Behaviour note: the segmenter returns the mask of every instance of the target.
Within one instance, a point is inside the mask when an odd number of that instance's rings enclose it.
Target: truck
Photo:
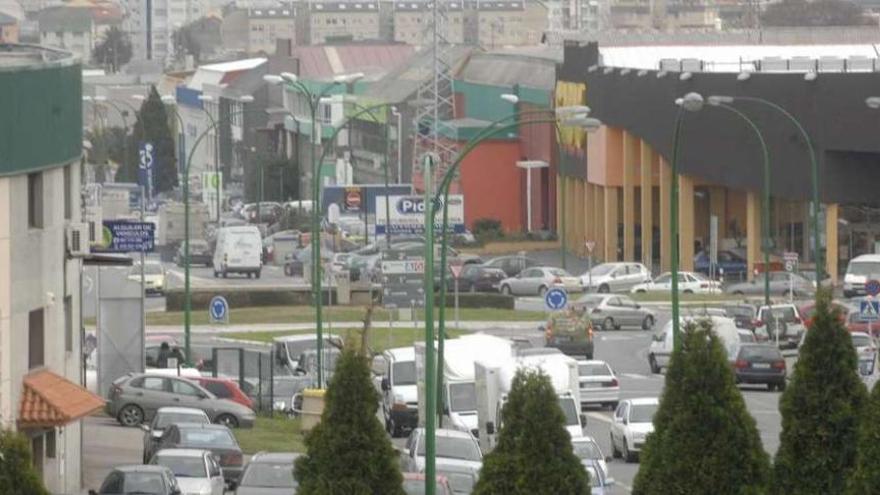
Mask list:
[[[522,351],[518,356],[510,359],[503,363],[486,363],[481,360],[475,361],[475,385],[478,427],[478,440],[482,451],[487,454],[495,447],[497,433],[503,426],[502,411],[515,374],[520,369],[542,370],[550,379],[557,393],[558,403],[564,414],[566,421],[566,429],[573,438],[584,436],[583,430],[586,425],[586,416],[580,413],[580,403],[577,361],[555,349],[541,348]]]
[[[473,433],[474,437],[478,435],[475,383],[475,364],[478,359],[485,363],[502,364],[515,356],[515,343],[508,339],[480,333],[476,333],[445,341],[444,353],[443,394],[445,406],[441,410],[442,427]],[[422,341],[415,344],[417,370],[424,370],[425,345]],[[424,425],[425,398],[423,381],[419,381],[419,391],[418,395],[420,416],[420,424]]]
[[[182,242],[185,238],[185,204],[176,202],[170,202],[163,205],[159,208],[156,245],[161,246],[174,246]],[[190,202],[190,239],[205,239],[206,229],[208,222],[208,208],[205,204],[197,202]]]

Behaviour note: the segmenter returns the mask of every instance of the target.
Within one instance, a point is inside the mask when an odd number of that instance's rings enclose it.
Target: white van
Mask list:
[[[851,297],[865,295],[865,283],[870,279],[880,279],[880,254],[868,254],[858,256],[850,260],[844,279],[843,291],[844,297],[850,298]]]
[[[261,275],[262,259],[262,240],[259,229],[255,226],[249,226],[222,227],[218,232],[213,260],[213,269],[215,278],[221,275],[226,278],[229,273],[243,273],[249,277],[253,274],[259,279]]]
[[[399,437],[417,427],[419,419],[417,377],[414,346],[386,350],[382,355],[374,358],[373,365],[374,371],[381,371],[382,377],[380,382],[383,400],[382,405],[386,429],[392,437]]]
[[[680,317],[680,329],[683,330],[685,325],[707,319],[711,320],[713,331],[719,338],[730,361],[734,358],[738,350],[740,339],[736,325],[733,319],[717,316],[705,316],[689,317]],[[648,354],[649,365],[652,373],[660,373],[662,368],[667,368],[673,349],[672,319],[666,323],[662,329],[654,334],[651,343]]]

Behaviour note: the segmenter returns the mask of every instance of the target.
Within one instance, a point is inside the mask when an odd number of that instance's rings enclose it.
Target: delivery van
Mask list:
[[[231,273],[245,274],[249,279],[252,275],[260,279],[262,264],[262,241],[259,229],[255,226],[238,226],[222,228],[218,231],[213,260],[213,269],[215,278],[221,275],[225,278]]]

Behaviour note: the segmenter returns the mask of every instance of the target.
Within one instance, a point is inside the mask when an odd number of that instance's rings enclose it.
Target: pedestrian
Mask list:
[[[164,341],[160,344],[160,348],[157,359],[157,368],[168,368],[168,360],[171,354],[171,350],[168,342]]]

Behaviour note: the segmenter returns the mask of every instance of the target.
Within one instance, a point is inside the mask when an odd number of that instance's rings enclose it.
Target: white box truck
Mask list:
[[[580,414],[580,404],[577,361],[555,349],[535,349],[529,350],[501,365],[479,361],[475,362],[475,381],[479,444],[485,454],[495,447],[497,432],[503,427],[502,408],[506,401],[515,373],[522,368],[537,370],[541,369],[550,379],[557,393],[558,403],[565,416],[567,430],[572,437],[582,437],[587,416]]]

